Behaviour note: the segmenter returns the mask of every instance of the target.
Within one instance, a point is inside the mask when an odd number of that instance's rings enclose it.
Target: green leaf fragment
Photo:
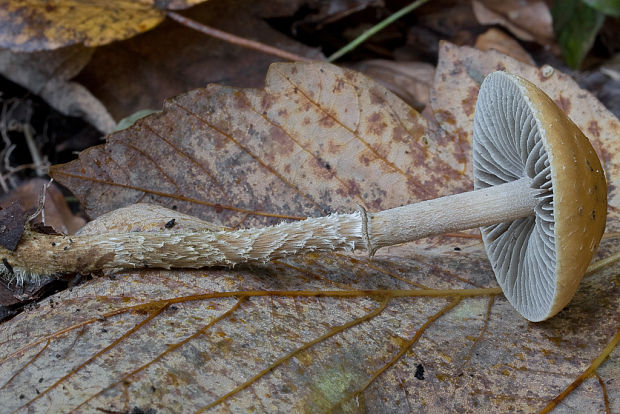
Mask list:
[[[620,17],[620,0],[583,0],[583,2],[587,4],[591,7],[606,15],[610,15],[616,17]]]
[[[142,109],[122,119],[116,126],[113,132],[116,132],[127,128],[131,126],[138,120],[154,113],[161,112],[160,110],[150,109]]]
[[[593,8],[581,0],[564,0],[554,2],[552,11],[554,31],[566,62],[571,67],[575,69],[579,68],[583,59],[592,46],[596,35],[600,29],[604,21],[605,15]]]

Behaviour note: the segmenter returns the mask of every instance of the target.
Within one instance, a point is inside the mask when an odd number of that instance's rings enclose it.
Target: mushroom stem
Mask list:
[[[531,189],[531,179],[525,178],[508,183],[470,192],[449,196],[374,213],[358,212],[350,214],[336,214],[268,227],[229,231],[201,231],[170,233],[149,232],[109,233],[74,236],[58,236],[26,231],[14,252],[0,248],[0,271],[20,280],[47,274],[90,272],[107,268],[199,268],[209,266],[228,266],[249,262],[264,262],[288,256],[318,251],[349,250],[366,247],[371,255],[378,248],[452,231],[463,230],[513,220],[533,214],[537,201],[537,190]]]
[[[511,182],[473,191],[443,197],[369,214],[368,225],[369,240],[373,249],[407,242],[430,236],[485,226],[505,222],[532,215],[538,202],[537,194],[541,191],[531,187],[532,181],[528,176]]]

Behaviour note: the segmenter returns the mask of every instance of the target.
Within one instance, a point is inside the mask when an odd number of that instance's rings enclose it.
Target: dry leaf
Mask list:
[[[26,303],[38,300],[42,297],[58,291],[54,286],[53,282],[58,280],[54,277],[47,277],[41,278],[40,283],[25,284],[17,287],[15,281],[0,280],[0,316],[3,320],[9,316],[19,313],[21,309]]]
[[[10,251],[14,251],[24,232],[26,217],[25,213],[21,205],[15,201],[2,207],[0,211],[0,246]]]
[[[483,51],[495,50],[522,62],[532,65],[536,64],[535,63],[531,56],[523,49],[517,41],[500,30],[492,28],[477,37],[475,47]]]
[[[217,231],[224,230],[227,228],[215,226],[198,218],[156,205],[144,203],[136,203],[103,215],[83,226],[78,233],[82,235],[89,234],[119,233],[136,232],[155,232],[165,230],[171,232],[208,231]]]
[[[113,0],[60,0],[52,2],[0,0],[0,47],[16,51],[29,52],[54,49],[83,42],[84,46],[97,46],[109,43],[115,40],[125,39],[152,28],[163,20],[167,9],[185,9],[206,0],[143,0],[135,1]]]
[[[45,219],[44,225],[53,228],[56,232],[69,235],[74,234],[85,224],[85,220],[81,217],[74,215],[71,211],[61,191],[56,185],[53,184],[46,189],[45,200],[43,211]],[[29,180],[26,184],[14,189],[0,199],[0,206],[4,207],[9,205],[14,202],[18,202],[22,206],[24,210],[30,213],[37,211],[40,207],[44,187],[49,184],[49,180],[37,178]],[[39,213],[31,222],[31,224],[42,224],[42,217]]]
[[[409,105],[418,110],[422,110],[427,105],[429,97],[429,91],[434,75],[435,70],[433,66],[427,63],[419,62],[402,62],[376,59],[364,61],[352,65],[352,68],[367,75],[384,86],[402,99]]]
[[[620,207],[620,143],[617,138],[620,134],[620,122],[597,100],[589,93],[579,88],[576,82],[566,75],[548,65],[537,68],[504,56],[498,52],[492,51],[485,53],[469,48],[457,48],[444,41],[437,70],[442,82],[436,85],[431,94],[431,103],[441,127],[453,135],[467,134],[467,140],[471,140],[471,134],[473,130],[473,113],[480,82],[486,74],[493,70],[505,70],[512,73],[516,73],[536,84],[555,101],[558,106],[569,116],[590,139],[598,154],[605,169],[609,187],[608,197],[609,203],[607,231],[615,232],[619,230]]]
[[[300,24],[309,23],[318,23],[317,28],[319,30],[326,25],[336,22],[351,15],[372,7],[384,7],[385,5],[383,0],[334,0],[327,2],[315,2],[311,5],[317,10],[315,12],[305,17]]]
[[[115,119],[119,120],[145,108],[160,109],[165,99],[213,82],[248,87],[263,87],[265,71],[277,58],[260,52],[244,48],[210,37],[168,19],[155,29],[134,38],[97,48],[91,61],[76,79],[103,103]],[[275,13],[294,13],[299,6],[299,1],[283,0],[264,2],[256,2],[252,0],[208,1],[187,11],[184,15],[198,22],[304,56],[320,60],[324,58],[318,49],[305,46],[282,34],[265,22],[266,18],[285,15]]]
[[[29,90],[42,98],[51,106],[63,114],[69,116],[82,117],[103,133],[108,133],[112,131],[116,123],[101,102],[96,99],[88,90],[81,85],[70,80],[88,64],[94,50],[78,45],[56,50],[31,53],[20,53],[7,50],[0,50],[0,74]]]
[[[478,240],[447,238],[380,250],[375,258],[339,254],[307,256],[263,265],[198,271],[153,271],[129,272],[96,279],[70,292],[66,291],[1,326],[0,393],[7,410],[104,411],[156,410],[166,412],[328,412],[513,412],[540,409],[583,372],[620,326],[619,265],[611,266],[586,279],[571,306],[551,320],[533,325],[522,319],[503,297],[489,294],[454,300],[463,289],[496,285],[482,247]],[[470,92],[483,75],[501,66],[537,74],[537,70],[496,53],[444,45],[433,91],[434,110],[445,130],[433,130],[421,116],[364,76],[329,65],[280,64],[271,67],[264,91],[211,86],[170,100],[162,114],[146,118],[126,131],[110,136],[107,145],[86,151],[75,163],[54,169],[54,174],[78,193],[93,215],[145,198],[227,225],[267,224],[287,215],[314,215],[333,210],[354,210],[356,202],[377,209],[469,188],[469,149],[471,122],[467,101],[454,103],[453,96]],[[620,409],[620,357],[618,349],[598,371],[599,380],[590,377],[561,405],[566,411],[591,412]],[[556,72],[547,82],[561,88],[601,118],[597,148],[607,147],[612,134],[604,129],[618,122],[587,93]],[[618,176],[616,156],[605,159],[612,183]],[[616,239],[606,239],[600,254],[618,248]],[[424,287],[447,289],[432,298]],[[611,227],[617,227],[618,214],[610,214]],[[467,246],[466,252],[445,251]],[[611,197],[612,210],[619,202]]]
[[[435,61],[437,57],[439,41],[443,39],[459,44],[473,44],[475,38],[474,33],[479,32],[480,26],[474,14],[470,3],[459,0],[437,0],[428,2],[415,11],[415,24],[408,28],[406,44],[394,51],[395,60],[421,61]]]
[[[340,73],[331,66],[300,66],[272,65],[267,77],[265,90],[244,90],[215,85],[180,96],[166,103],[163,113],[139,120],[132,128],[111,135],[108,144],[84,151],[78,161],[53,168],[52,174],[81,198],[89,215],[94,217],[118,207],[137,202],[155,202],[227,226],[270,224],[287,217],[317,216],[333,211],[352,211],[360,204],[373,211],[472,187],[467,173],[469,166],[469,143],[450,140],[439,132],[431,130],[423,118],[393,95],[364,76],[353,72]]]
[[[519,0],[472,0],[472,6],[475,14],[480,24],[488,25],[495,24],[502,25],[520,39],[527,41],[535,41],[543,45],[548,45],[552,43],[554,38],[552,23],[552,17],[548,6],[544,1],[536,0],[529,0],[525,1]]]

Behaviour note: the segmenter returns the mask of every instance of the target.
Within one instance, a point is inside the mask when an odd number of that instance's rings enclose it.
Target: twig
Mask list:
[[[49,167],[46,157],[42,157],[34,139],[34,129],[28,121],[20,122],[13,120],[9,124],[8,120],[14,110],[20,102],[14,98],[9,101],[3,101],[0,116],[0,135],[4,144],[4,149],[0,152],[0,156],[4,165],[0,169],[0,186],[5,193],[8,193],[10,189],[11,177],[15,173],[24,169],[34,169],[38,177],[46,175]],[[11,154],[16,147],[12,142],[8,133],[10,131],[14,131],[22,133],[27,144],[33,163],[12,167],[10,161]],[[32,114],[30,109],[26,118],[30,119]]]
[[[0,134],[3,140],[5,145],[2,151],[2,157],[4,161],[6,170],[9,170],[10,164],[8,161],[9,156],[12,151],[14,147],[7,133],[7,123],[6,119],[7,111],[7,102],[3,100],[2,105],[2,109],[0,117]],[[0,185],[5,193],[9,193],[9,187],[6,182],[6,178],[4,175],[2,170],[0,168]]]
[[[35,171],[36,175],[40,177],[44,176],[43,167],[43,162],[38,148],[34,140],[33,134],[34,130],[30,123],[27,122],[23,124],[23,133],[33,161],[33,163],[35,166]]]
[[[4,162],[4,169],[0,169],[1,172],[0,177],[1,185],[5,193],[9,193],[9,187],[6,183],[6,180],[14,173],[15,169],[11,167],[10,162],[10,156],[13,151],[17,146],[14,144],[10,144],[2,150],[2,158]],[[6,174],[4,173],[5,169],[7,172]]]
[[[53,182],[53,177],[49,182],[43,185],[39,197],[37,210],[31,215],[27,218],[26,222],[30,222],[36,218],[41,213],[41,222],[44,227],[45,225],[45,208],[46,194],[49,188]]]
[[[369,29],[330,56],[327,60],[329,62],[333,62],[354,49],[369,38],[389,25],[420,6],[429,1],[430,0],[418,0],[414,2],[398,11]]]
[[[187,27],[205,34],[225,41],[239,46],[259,51],[264,53],[273,55],[287,60],[304,62],[309,63],[313,62],[314,60],[270,46],[260,42],[247,39],[205,25],[190,19],[175,12],[168,11],[167,14],[170,18]]]
[[[4,192],[4,193],[8,193],[9,191],[9,189],[4,176],[0,172],[0,186]]]
[[[8,128],[7,119],[7,108],[8,102],[4,100],[2,107],[2,111],[0,119],[0,133],[4,142],[6,147],[9,147],[12,143],[7,133]],[[12,111],[15,105],[14,103],[9,112],[13,112]]]

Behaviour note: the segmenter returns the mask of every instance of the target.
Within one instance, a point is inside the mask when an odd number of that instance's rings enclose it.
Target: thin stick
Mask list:
[[[168,11],[167,16],[181,24],[195,30],[205,34],[239,46],[259,51],[264,53],[273,55],[286,60],[310,63],[315,60],[276,48],[257,41],[246,39],[205,25],[190,19],[175,12]]]
[[[389,25],[420,6],[429,1],[430,0],[418,0],[403,8],[377,24],[337,51],[326,60],[329,62],[333,62],[354,49],[369,38]]]
[[[612,254],[611,255],[590,264],[585,274],[585,277],[591,276],[593,274],[597,271],[603,268],[620,260],[620,251]]]
[[[34,140],[33,134],[34,128],[28,123],[23,124],[23,133],[28,147],[30,152],[33,163],[35,166],[35,172],[37,176],[41,177],[45,174],[43,170],[43,162],[38,148]]]
[[[6,180],[4,176],[1,172],[0,175],[0,186],[4,192],[4,193],[8,193],[9,191],[8,185],[6,184]]]
[[[39,197],[38,206],[36,211],[26,219],[26,222],[29,223],[33,220],[41,213],[41,222],[45,227],[45,209],[46,195],[50,187],[53,182],[53,177],[49,182],[43,185]]]

